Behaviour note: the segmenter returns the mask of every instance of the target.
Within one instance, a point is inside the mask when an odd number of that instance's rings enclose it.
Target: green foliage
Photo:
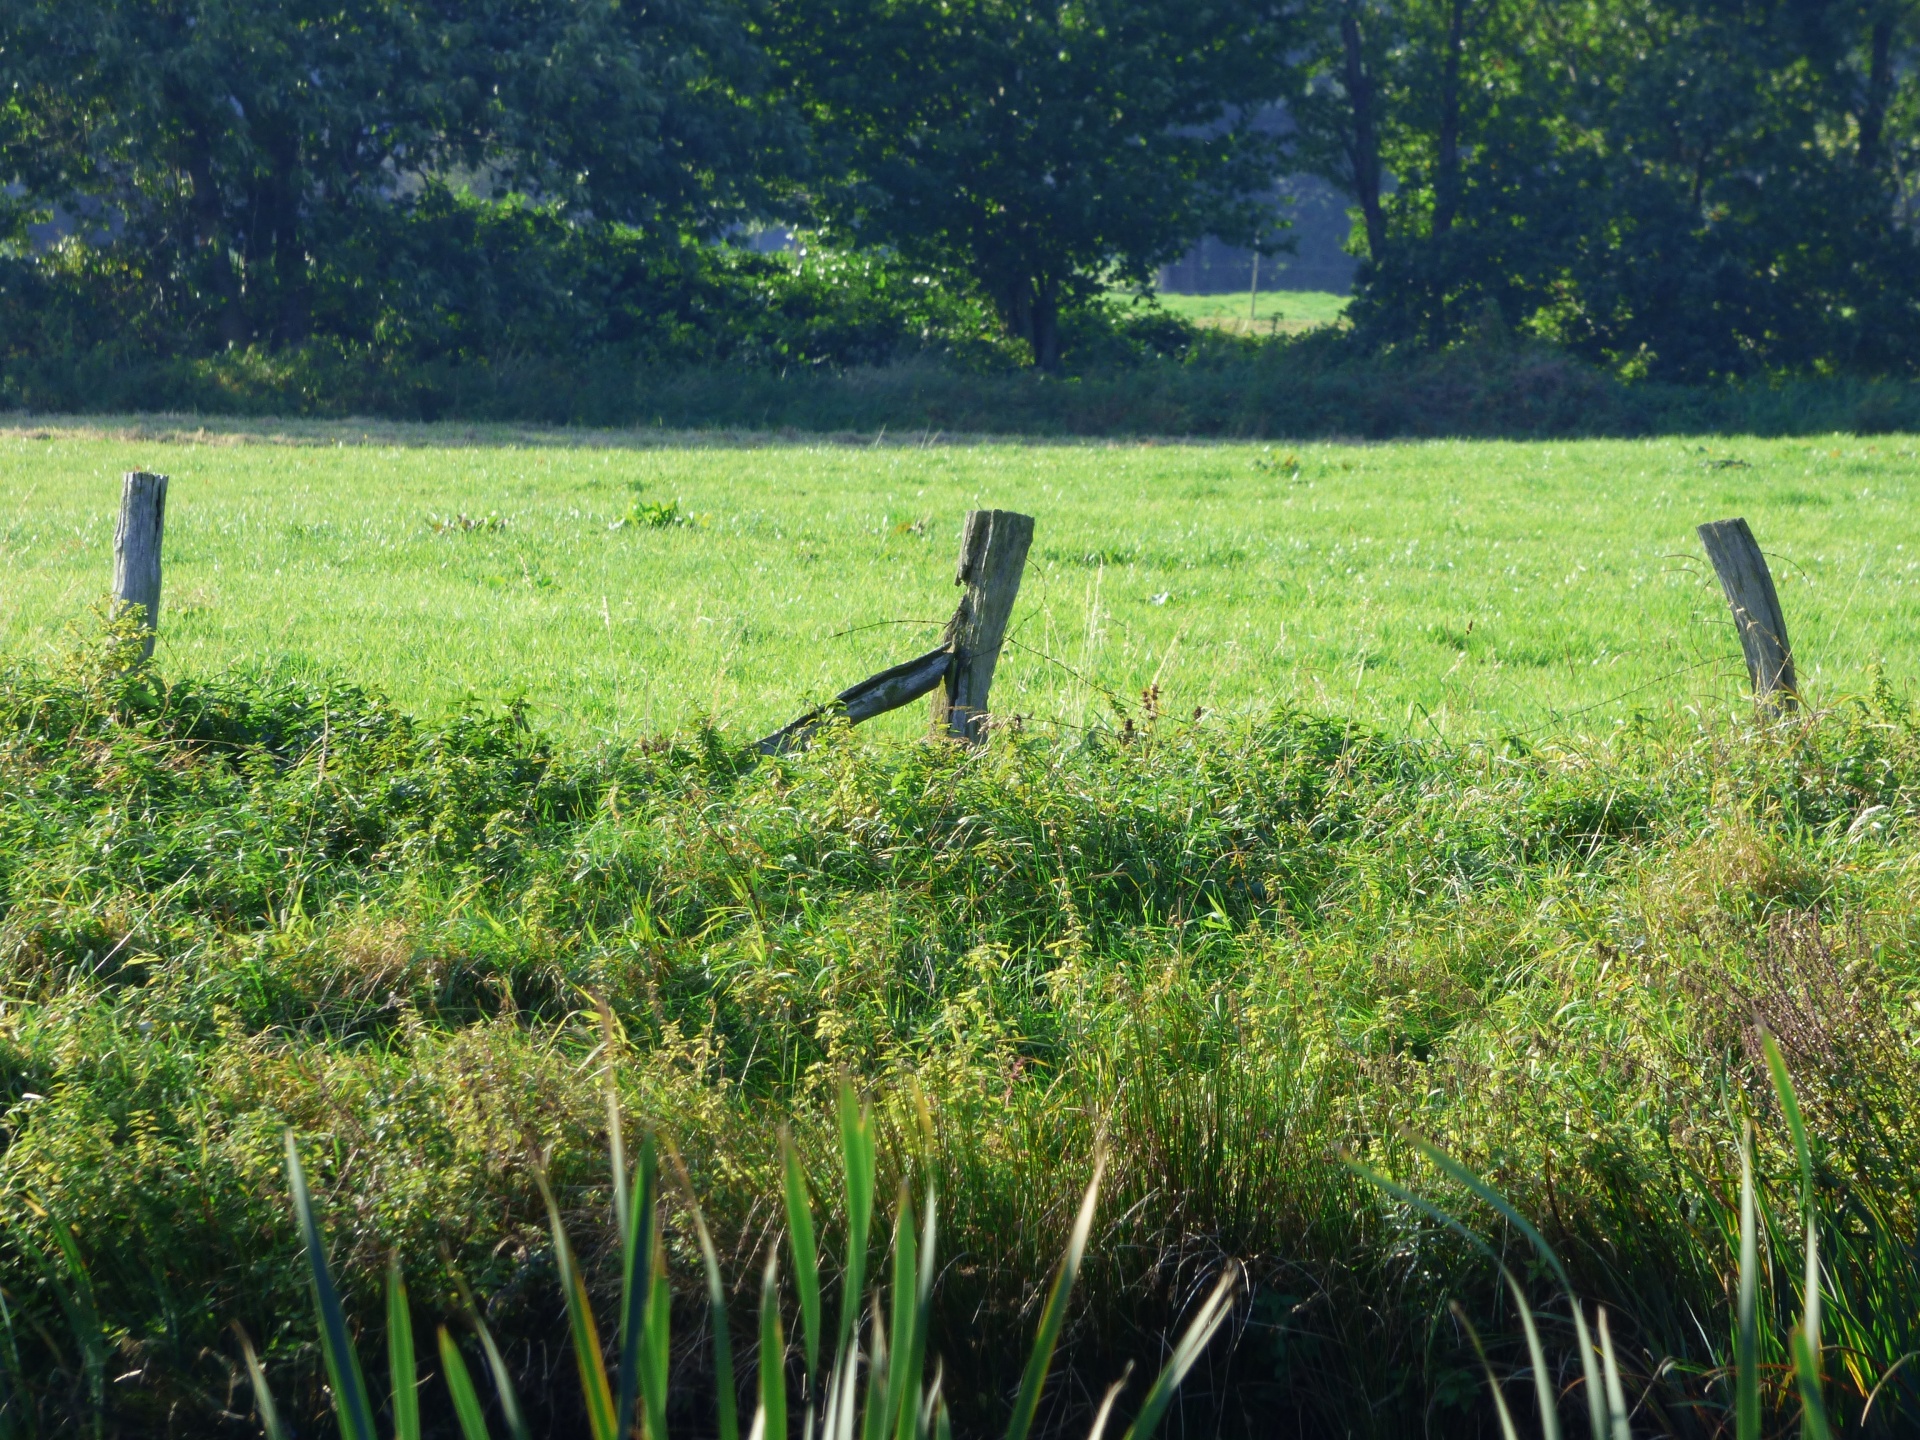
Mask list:
[[[1061,315],[1114,279],[1143,283],[1206,232],[1254,238],[1271,219],[1256,197],[1280,160],[1277,137],[1256,125],[1262,105],[1285,94],[1293,82],[1288,54],[1299,36],[1287,5],[1183,6],[1115,0],[1048,9],[981,0],[957,6],[922,0],[800,0],[767,6],[763,23],[770,48],[831,161],[825,211],[858,245],[890,247],[985,295],[1040,369],[1056,370],[1062,362]]]
[[[590,1306],[558,1209],[541,1179],[591,1432],[599,1440],[633,1436],[665,1440],[669,1365],[667,1268],[654,1206],[652,1138],[647,1139],[628,1194],[617,1106],[609,1099],[616,1224],[622,1229],[624,1258],[618,1407],[615,1411]],[[862,1434],[880,1440],[920,1440],[948,1430],[940,1376],[927,1384],[927,1331],[936,1265],[935,1191],[928,1189],[924,1234],[916,1237],[910,1192],[903,1180],[893,1228],[892,1328],[884,1330],[880,1294],[872,1294],[867,1324],[857,1318],[863,1292],[852,1284],[822,1427],[827,1436],[851,1436],[857,1408]],[[352,1343],[340,1319],[336,1289],[320,1235],[311,1226],[311,1204],[292,1131],[286,1137],[288,1180],[322,1314],[321,1336],[342,1440],[373,1435]],[[1048,1374],[1071,1286],[1088,1238],[1100,1184],[1097,1166],[1025,1371],[1007,1440],[1024,1440]],[[1175,1344],[1127,1433],[1127,1440],[1149,1440],[1176,1389],[1226,1320],[1238,1277],[1229,1271]],[[786,1353],[779,1313],[777,1248],[770,1245],[762,1296],[755,1436],[786,1437]],[[397,1256],[388,1269],[388,1331],[396,1440],[419,1440],[418,1381],[404,1280]],[[736,1432],[723,1286],[697,1202],[688,1197],[708,1273],[721,1436],[731,1440]],[[465,1440],[485,1440],[490,1432],[470,1372],[443,1325],[437,1334],[446,1386]],[[871,1192],[872,1162],[865,1112],[842,1082],[843,1166],[849,1194]],[[257,1408],[271,1440],[279,1440],[277,1413],[266,1376],[242,1333]],[[849,1238],[848,1274],[863,1273],[867,1242],[863,1233]],[[352,1398],[339,1403],[343,1377]]]
[[[13,669],[0,689],[0,1066],[8,1139],[0,1165],[0,1281],[19,1348],[5,1381],[41,1429],[97,1415],[86,1355],[114,1356],[104,1417],[127,1431],[201,1414],[224,1392],[227,1321],[260,1338],[282,1413],[304,1430],[325,1415],[324,1362],[299,1314],[326,1258],[339,1311],[377,1326],[379,1288],[397,1247],[424,1313],[457,1313],[441,1246],[481,1292],[511,1380],[542,1420],[578,1403],[578,1379],[544,1362],[571,1306],[579,1334],[660,1256],[609,1213],[607,1098],[690,1155],[729,1296],[750,1289],[767,1216],[831,1195],[818,1253],[846,1279],[876,1195],[934,1180],[955,1265],[932,1294],[923,1331],[963,1430],[999,1429],[1052,1309],[1041,1297],[1103,1146],[1107,1223],[1087,1253],[1058,1353],[1080,1373],[1113,1374],[1179,1328],[1193,1258],[1242,1260],[1259,1317],[1215,1386],[1264,1385],[1315,1431],[1362,1418],[1472,1434],[1471,1358],[1435,1329],[1456,1297],[1488,1334],[1502,1284],[1461,1237],[1363,1204],[1339,1148],[1406,1188],[1429,1171],[1401,1128],[1435,1134],[1507,1207],[1453,1174],[1459,1197],[1552,1247],[1572,1292],[1604,1302],[1623,1386],[1659,1385],[1663,1404],[1730,1410],[1736,1300],[1722,1280],[1741,1225],[1726,1106],[1773,1104],[1769,1061],[1749,1031],[1757,1010],[1795,1075],[1805,1150],[1777,1126],[1755,1166],[1823,1196],[1824,1336],[1876,1376],[1920,1339],[1911,1245],[1916,1164],[1911,830],[1920,814],[1920,730],[1891,696],[1778,727],[1622,734],[1612,745],[1521,751],[1396,740],[1302,713],[1059,739],[1007,732],[982,756],[853,738],[759,767],[716,734],[635,747],[556,747],[507,714],[424,725],[349,687],[168,680],[92,643],[62,670]],[[662,1204],[681,1333],[713,1292],[688,1206]],[[281,1199],[285,1125],[307,1137],[309,1227],[296,1227]],[[1798,1403],[1777,1324],[1759,1325],[1769,1410]],[[1866,1387],[1837,1361],[1822,1383],[1830,1416],[1858,1417]],[[1765,1226],[1773,1275],[1800,1273],[1795,1227]],[[845,1070],[873,1087],[873,1111],[834,1105]],[[869,1287],[861,1277],[820,1323],[836,1335]],[[783,1355],[782,1291],[771,1285],[759,1318]],[[1876,1401],[1897,1421],[1916,1399],[1897,1379]],[[705,1350],[678,1359],[675,1384],[701,1385]],[[1043,1398],[1031,1434],[1072,1422]],[[655,1290],[641,1348],[667,1335]],[[1776,1280],[1767,1315],[1802,1307]],[[540,1154],[559,1229],[532,1178]],[[789,1184],[781,1124],[803,1175]]]
[[[1911,222],[1920,12],[1907,0],[1724,6],[1685,0],[1561,7],[1487,0],[1332,0],[1322,6],[1317,80],[1299,105],[1304,160],[1356,198],[1365,265],[1352,315],[1362,339],[1375,346],[1442,347],[1489,332],[1539,334],[1625,376],[1693,382],[1776,370],[1912,374],[1919,365],[1920,249]]]

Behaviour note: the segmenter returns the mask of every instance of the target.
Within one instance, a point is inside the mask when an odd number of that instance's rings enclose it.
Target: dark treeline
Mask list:
[[[1286,214],[1266,199],[1280,173],[1320,173],[1351,198],[1360,268],[1350,351],[1422,353],[1491,336],[1536,337],[1619,377],[1692,382],[1771,374],[1911,375],[1920,365],[1920,0],[1093,0],[1044,8],[993,0],[9,0],[0,11],[0,363],[17,379],[54,367],[318,352],[437,364],[605,356],[636,366],[851,367],[930,351],[958,365],[1084,369],[1208,349],[1168,317],[1108,300],[1115,285],[1141,287],[1203,234],[1283,250]],[[741,238],[775,223],[801,232],[803,254],[756,254]]]

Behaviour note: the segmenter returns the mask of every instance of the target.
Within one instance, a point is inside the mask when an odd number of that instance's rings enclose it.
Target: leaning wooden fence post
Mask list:
[[[1745,519],[1737,518],[1699,525],[1697,532],[1714,567],[1735,620],[1756,699],[1771,711],[1791,711],[1797,707],[1797,683],[1785,624],[1770,569]]]
[[[161,588],[161,553],[168,477],[137,471],[125,473],[120,510],[114,537],[113,609],[117,616],[138,609],[145,634],[141,660],[151,659],[157,627]]]
[[[1029,515],[997,510],[970,511],[964,525],[955,583],[967,587],[946,634],[953,657],[943,684],[934,691],[932,714],[935,731],[977,743],[985,738],[991,682],[1034,533],[1034,519]]]

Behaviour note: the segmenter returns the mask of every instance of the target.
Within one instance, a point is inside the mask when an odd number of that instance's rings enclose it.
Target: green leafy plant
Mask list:
[[[847,1236],[837,1345],[823,1375],[819,1365],[821,1268],[807,1183],[790,1141],[781,1141],[787,1249],[799,1298],[805,1432],[833,1440],[947,1440],[952,1428],[937,1363],[929,1380],[928,1330],[936,1266],[937,1195],[929,1181],[919,1213],[905,1179],[896,1198],[887,1293],[865,1286],[876,1176],[874,1129],[870,1112],[843,1086],[838,1099]],[[621,1237],[621,1299],[611,1373],[581,1268],[544,1172],[534,1172],[543,1198],[592,1440],[666,1440],[670,1373],[670,1295],[657,1141],[648,1135],[629,1173],[617,1109],[609,1102],[614,1221]],[[341,1440],[379,1440],[372,1401],[328,1263],[294,1136],[287,1132],[286,1165],[293,1206],[307,1256],[321,1348]],[[1028,1440],[1094,1222],[1104,1162],[1097,1160],[1045,1305],[1005,1434],[1007,1440]],[[770,1249],[762,1275],[756,1399],[748,1440],[775,1440],[788,1434],[788,1344],[781,1316],[779,1251]],[[725,1277],[685,1167],[670,1144],[666,1150],[701,1251],[713,1335],[718,1440],[739,1440]],[[1148,1440],[1183,1380],[1230,1313],[1240,1274],[1230,1267],[1221,1277],[1171,1349],[1123,1440]],[[407,1287],[397,1255],[387,1275],[388,1360],[395,1440],[420,1440],[418,1376]],[[443,1378],[464,1440],[492,1440],[484,1406],[459,1346],[443,1324],[436,1336]],[[506,1364],[467,1296],[510,1440],[526,1440],[527,1430]],[[241,1340],[261,1422],[270,1440],[287,1436],[259,1358],[243,1332]],[[1125,1379],[1107,1392],[1092,1430],[1102,1435]]]
[[[1822,1336],[1823,1292],[1830,1283],[1819,1258],[1823,1216],[1818,1208],[1809,1136],[1778,1041],[1763,1030],[1760,1047],[1798,1161],[1804,1266],[1800,1321],[1784,1341],[1800,1406],[1799,1433],[1803,1440],[1829,1440],[1838,1432],[1827,1405]],[[1596,1310],[1597,1346],[1566,1267],[1539,1231],[1494,1188],[1432,1143],[1410,1136],[1415,1149],[1509,1223],[1528,1243],[1558,1282],[1567,1300],[1577,1343],[1592,1440],[1631,1440],[1631,1415],[1606,1308]],[[1753,1127],[1746,1125],[1741,1142],[1735,1352],[1731,1368],[1735,1440],[1761,1440],[1762,1420],[1759,1295],[1762,1278],[1760,1234],[1774,1229],[1755,1184]],[[1560,1440],[1558,1404],[1534,1312],[1520,1281],[1484,1240],[1451,1213],[1359,1162],[1349,1161],[1351,1168],[1384,1192],[1438,1221],[1495,1262],[1521,1321],[1529,1354],[1539,1432],[1543,1440]],[[1518,1428],[1477,1330],[1457,1302],[1451,1306],[1485,1373],[1503,1440],[1519,1440]],[[1880,1376],[1863,1411],[1862,1422],[1887,1380],[1917,1354],[1908,1354]]]

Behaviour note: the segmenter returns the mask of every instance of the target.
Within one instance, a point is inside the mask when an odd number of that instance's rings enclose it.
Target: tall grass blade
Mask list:
[[[607,1377],[600,1342],[583,1279],[571,1251],[559,1210],[544,1173],[536,1170],[536,1179],[549,1215],[553,1243],[592,1440],[626,1440],[617,1427],[614,1401]]]
[[[378,1440],[366,1383],[348,1333],[343,1308],[326,1263],[323,1245],[312,1211],[311,1198],[298,1155],[292,1129],[285,1136],[288,1176],[295,1212],[307,1254],[319,1325],[322,1351],[342,1440]]]
[[[908,1369],[913,1385],[918,1389],[924,1371],[931,1311],[931,1300],[936,1271],[937,1199],[934,1184],[929,1180],[926,1193],[916,1290],[915,1319]],[[931,1420],[932,1402],[937,1401],[944,1373],[937,1369],[934,1386],[919,1405],[912,1405],[904,1415],[899,1440],[924,1440]]]
[[[882,1312],[880,1294],[876,1291],[871,1294],[869,1327],[871,1353],[865,1399],[861,1414],[861,1440],[880,1440],[886,1429],[885,1410],[888,1399],[888,1379],[892,1372],[889,1334]]]
[[[1409,1136],[1410,1143],[1438,1167],[1485,1202],[1517,1229],[1551,1268],[1567,1296],[1576,1333],[1588,1403],[1589,1422],[1593,1440],[1607,1440],[1606,1409],[1593,1339],[1567,1270],[1554,1251],[1535,1228],[1500,1193],[1438,1147],[1417,1136]]]
[[[1133,1366],[1130,1360],[1120,1378],[1109,1386],[1097,1411],[1089,1433],[1088,1440],[1102,1440],[1119,1396],[1128,1382]]]
[[[657,1208],[650,1225],[652,1238],[647,1303],[641,1355],[641,1397],[645,1440],[666,1440],[666,1412],[670,1367],[670,1317],[671,1295],[663,1232]]]
[[[617,1095],[610,1082],[606,1094],[607,1123],[612,1179],[612,1192],[616,1229],[624,1242],[629,1233],[630,1219],[627,1163]]]
[[[785,1379],[785,1342],[780,1319],[778,1271],[778,1247],[771,1250],[763,1275],[759,1320],[758,1403],[753,1431],[764,1440],[787,1440],[787,1423]]]
[[[892,1317],[889,1349],[891,1362],[884,1391],[884,1401],[877,1417],[878,1434],[901,1437],[903,1421],[910,1432],[911,1412],[919,1398],[909,1393],[920,1377],[913,1372],[911,1362],[915,1347],[915,1328],[919,1310],[917,1282],[919,1271],[915,1216],[909,1187],[903,1179],[898,1193],[893,1251]]]
[[[799,1301],[802,1339],[809,1395],[817,1384],[821,1322],[821,1296],[818,1255],[809,1192],[797,1149],[783,1126],[780,1136],[783,1164],[783,1184],[789,1245],[794,1271],[794,1282]]]
[[[1518,1280],[1503,1263],[1500,1269],[1515,1302],[1524,1328],[1534,1380],[1536,1407],[1539,1415],[1541,1440],[1560,1440],[1561,1434],[1557,1402],[1534,1315]]]
[[[531,1440],[531,1433],[520,1407],[511,1374],[470,1290],[458,1272],[454,1270],[453,1279],[481,1345],[495,1386],[498,1400],[511,1440]]]
[[[1171,1355],[1150,1388],[1133,1423],[1126,1433],[1126,1440],[1148,1440],[1159,1424],[1177,1389],[1230,1313],[1239,1278],[1238,1270],[1228,1269],[1176,1344]]]
[[[1820,1354],[1822,1318],[1822,1283],[1817,1225],[1814,1215],[1810,1210],[1806,1216],[1804,1285],[1803,1294],[1803,1330],[1816,1356]]]
[[[875,1168],[871,1117],[859,1103],[850,1083],[843,1081],[839,1094],[839,1117],[842,1143],[845,1195],[847,1204],[848,1250],[843,1271],[842,1302],[837,1350],[845,1356],[857,1325],[864,1294],[866,1261],[873,1204]]]
[[[1089,1240],[1104,1172],[1105,1154],[1096,1157],[1092,1178],[1085,1192],[1059,1268],[1055,1276],[1023,1374],[1005,1440],[1026,1440],[1050,1370],[1072,1290]]]
[[[16,1396],[24,1390],[12,1315],[4,1287],[0,1287],[0,1440],[14,1440],[16,1429]],[[281,1440],[276,1436],[269,1436],[269,1440]]]
[[[1603,1305],[1598,1311],[1598,1325],[1605,1377],[1606,1393],[1612,1440],[1631,1440],[1630,1411],[1625,1397],[1615,1349],[1611,1338],[1608,1312]]]
[[[1832,1432],[1825,1410],[1817,1347],[1810,1342],[1804,1330],[1796,1328],[1791,1338],[1791,1344],[1797,1378],[1803,1406],[1801,1432],[1802,1440],[1831,1440]]]
[[[669,1150],[683,1183],[701,1252],[707,1287],[713,1341],[718,1440],[738,1440],[737,1402],[726,1296],[726,1287],[714,1244],[700,1208],[693,1196],[691,1181],[676,1152]]]
[[[1792,1350],[1802,1403],[1802,1440],[1828,1440],[1831,1430],[1825,1410],[1822,1369],[1820,1272],[1817,1228],[1810,1208],[1806,1217],[1806,1265],[1803,1320],[1792,1336]]]
[[[91,1278],[72,1231],[62,1222],[53,1218],[49,1227],[59,1256],[61,1269],[52,1271],[53,1288],[79,1350],[92,1413],[92,1424],[96,1436],[103,1431],[106,1405],[105,1376],[107,1350]]]
[[[288,1440],[288,1433],[278,1413],[263,1367],[249,1337],[236,1321],[233,1327],[240,1342],[254,1397],[255,1407],[267,1440]]]
[[[1753,1169],[1753,1129],[1749,1122],[1744,1129],[1741,1154],[1740,1231],[1737,1311],[1736,1388],[1736,1440],[1760,1440],[1761,1430],[1758,1347],[1757,1294],[1759,1274],[1758,1222]]]
[[[388,1357],[396,1440],[420,1440],[420,1425],[416,1358],[409,1300],[398,1252],[390,1258],[387,1283]]]
[[[491,1440],[482,1405],[464,1360],[445,1326],[438,1327],[438,1347],[443,1372],[453,1403],[457,1420],[464,1440]]]
[[[1450,1304],[1452,1314],[1465,1331],[1482,1365],[1495,1406],[1503,1440],[1519,1440],[1518,1433],[1498,1379],[1491,1366],[1477,1331],[1463,1309],[1456,1301]]]
[[[651,1261],[655,1244],[658,1217],[656,1204],[657,1168],[655,1141],[650,1133],[642,1141],[635,1181],[622,1226],[622,1282],[619,1330],[619,1384],[615,1433],[624,1440],[631,1435],[637,1407],[645,1390],[647,1337],[645,1333],[653,1280]],[[649,1440],[665,1440],[655,1434]]]
[[[1807,1132],[1794,1089],[1781,1052],[1774,1036],[1763,1029],[1761,1036],[1762,1046],[1772,1082],[1794,1144],[1802,1182],[1801,1206],[1804,1212],[1810,1210],[1813,1200],[1813,1172]]]

